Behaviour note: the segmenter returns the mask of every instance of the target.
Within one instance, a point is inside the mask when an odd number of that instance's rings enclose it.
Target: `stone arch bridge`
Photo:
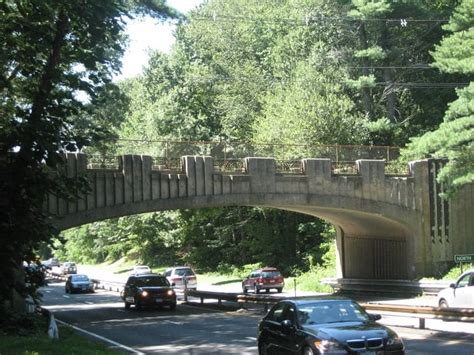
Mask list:
[[[182,156],[180,171],[154,169],[151,156],[127,155],[118,157],[118,167],[111,169],[90,169],[85,154],[67,154],[64,172],[70,178],[86,177],[92,190],[75,201],[66,201],[52,195],[48,197],[46,208],[57,227],[62,230],[103,219],[163,210],[233,206],[257,206],[281,209],[317,216],[333,224],[337,231],[337,270],[339,278],[386,279],[414,279],[444,271],[452,262],[455,254],[474,253],[474,190],[472,185],[467,186],[455,200],[447,201],[437,197],[442,188],[436,181],[436,174],[441,167],[442,161],[426,160],[410,162],[407,176],[397,176],[385,174],[385,160],[359,160],[355,162],[356,174],[335,174],[329,159],[302,159],[297,173],[287,174],[277,172],[275,158],[246,157],[239,172],[227,173],[220,172],[215,168],[213,158],[205,156]]]

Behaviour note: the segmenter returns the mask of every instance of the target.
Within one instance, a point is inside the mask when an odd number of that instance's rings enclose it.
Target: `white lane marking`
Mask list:
[[[64,298],[68,298],[69,300],[70,296],[66,295],[63,295]]]
[[[89,301],[84,301],[85,304],[94,305],[94,303]]]
[[[144,355],[144,353],[138,351],[132,348],[126,346],[122,344],[116,342],[110,339],[106,338],[94,333],[87,331],[83,329],[67,323],[63,321],[56,319],[55,319],[58,323],[69,326],[76,330],[84,333],[101,340],[109,343],[123,349],[127,351],[131,354],[142,355]]]
[[[167,320],[163,320],[162,323],[165,323],[177,325],[181,325],[185,324],[183,322],[179,322]]]

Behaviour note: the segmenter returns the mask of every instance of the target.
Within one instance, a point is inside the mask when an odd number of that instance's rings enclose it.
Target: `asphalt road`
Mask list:
[[[51,282],[48,287],[43,288],[43,305],[52,311],[57,319],[104,338],[111,340],[116,344],[109,343],[112,348],[120,349],[119,344],[126,346],[124,353],[195,354],[257,354],[256,339],[258,321],[263,314],[257,312],[224,311],[214,308],[210,303],[203,306],[192,306],[179,304],[174,312],[167,309],[145,310],[124,309],[118,293],[100,290],[93,294],[64,294],[64,282]],[[404,339],[408,354],[451,354],[474,355],[474,336],[468,333],[442,332],[415,329],[408,327],[393,327]]]

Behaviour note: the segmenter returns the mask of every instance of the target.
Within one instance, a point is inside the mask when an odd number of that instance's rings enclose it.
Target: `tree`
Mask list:
[[[419,2],[376,0],[351,0],[345,29],[353,34],[353,44],[349,46],[348,64],[353,67],[351,71],[353,79],[346,81],[354,91],[355,101],[371,122],[368,127],[371,132],[370,143],[382,145],[405,145],[411,135],[437,127],[441,121],[446,104],[454,98],[454,89],[448,84],[437,84],[457,80],[453,75],[441,73],[428,66],[431,59],[429,52],[442,36],[441,26],[444,20],[451,12],[454,7],[454,1]],[[431,99],[432,95],[438,96],[436,102]]]
[[[464,185],[474,182],[474,84],[471,77],[474,72],[474,15],[472,11],[474,4],[474,0],[462,0],[452,16],[448,24],[442,27],[451,34],[443,38],[432,54],[435,60],[433,66],[444,72],[465,74],[470,77],[471,81],[467,87],[457,90],[458,99],[450,104],[442,123],[437,130],[428,133],[420,137],[414,138],[404,153],[407,159],[432,157],[449,159],[447,164],[442,168],[438,177],[438,181],[444,183],[447,188],[446,196],[451,196]]]
[[[0,104],[0,155],[4,160],[0,191],[9,209],[1,209],[0,226],[2,245],[0,256],[0,307],[11,307],[18,299],[17,294],[25,296],[26,290],[22,282],[18,282],[17,271],[22,262],[34,260],[34,251],[41,241],[48,241],[55,232],[42,211],[48,192],[67,198],[73,196],[80,186],[76,182],[58,178],[54,173],[62,161],[61,153],[77,149],[89,144],[95,131],[101,137],[104,133],[94,127],[95,122],[83,120],[88,106],[78,97],[82,92],[92,105],[101,98],[101,93],[111,81],[111,75],[120,69],[120,58],[124,50],[125,40],[123,33],[125,17],[141,13],[150,13],[160,18],[175,15],[161,0],[65,1],[6,0],[0,3],[0,20],[1,46],[5,49],[0,56],[0,89],[2,93]]]

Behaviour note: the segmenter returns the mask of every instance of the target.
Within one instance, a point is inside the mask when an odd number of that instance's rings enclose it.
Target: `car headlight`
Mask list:
[[[342,345],[336,342],[328,340],[318,340],[314,341],[314,343],[315,347],[319,350],[320,353],[328,353],[335,354],[339,353],[342,354],[346,354],[347,352],[342,346]]]
[[[175,294],[173,290],[168,290],[167,293],[168,296],[173,296]]]
[[[402,347],[404,346],[403,341],[400,337],[396,336],[395,336],[388,338],[387,342],[387,346],[391,347],[395,347],[399,346]]]
[[[146,290],[142,290],[144,291],[141,291],[141,296],[143,297],[147,297],[148,296],[148,292]]]

